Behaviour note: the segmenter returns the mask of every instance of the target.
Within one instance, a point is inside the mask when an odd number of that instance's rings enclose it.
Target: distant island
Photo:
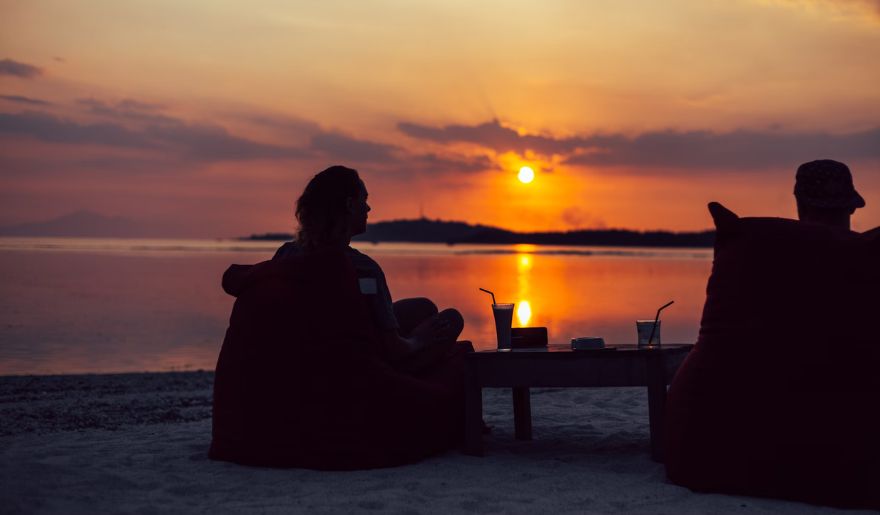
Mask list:
[[[559,232],[517,232],[490,226],[468,224],[463,222],[422,219],[396,220],[369,224],[366,232],[355,237],[353,241],[427,243],[464,244],[527,244],[581,246],[658,247],[713,247],[715,230],[697,232],[639,231],[616,229],[596,229]],[[286,233],[253,234],[244,240],[292,240],[294,235]]]

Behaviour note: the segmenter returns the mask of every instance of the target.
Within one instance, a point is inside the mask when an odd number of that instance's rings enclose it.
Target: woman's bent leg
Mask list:
[[[447,309],[425,319],[413,330],[431,339],[429,343],[401,362],[400,369],[413,374],[420,374],[448,360],[455,354],[460,354],[461,350],[456,342],[463,329],[464,319],[456,309]],[[472,348],[468,343],[468,350]]]
[[[438,314],[438,308],[431,300],[423,297],[402,299],[394,302],[392,307],[399,326],[399,334],[403,337],[407,337],[411,335],[414,329],[426,320]]]
[[[463,318],[459,311],[453,308],[448,308],[438,313],[438,318],[443,322],[441,338],[446,341],[450,341],[455,342],[458,338],[463,330],[464,322]]]

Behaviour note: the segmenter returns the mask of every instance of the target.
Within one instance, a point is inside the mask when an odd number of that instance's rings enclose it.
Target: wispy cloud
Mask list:
[[[125,99],[112,103],[93,98],[82,98],[75,101],[79,104],[90,108],[97,112],[112,114],[122,114],[135,112],[156,111],[163,109],[163,105],[144,102],[132,99]]]
[[[529,150],[545,155],[565,154],[585,145],[579,138],[565,138],[561,139],[548,136],[526,134],[524,135],[511,128],[503,126],[497,119],[487,122],[472,126],[462,125],[449,125],[437,128],[408,122],[402,122],[397,125],[399,130],[410,137],[442,143],[469,143],[493,149],[498,152],[512,151],[522,153]]]
[[[820,8],[838,13],[855,17],[866,17],[874,20],[880,22],[880,0],[771,0],[773,1],[796,8]]]
[[[741,130],[729,132],[699,131],[650,131],[639,134],[597,133],[558,137],[552,135],[520,133],[496,120],[470,125],[449,125],[436,127],[409,122],[399,122],[398,128],[405,136],[439,145],[429,152],[422,152],[403,145],[360,138],[333,130],[327,130],[308,120],[260,115],[245,117],[254,124],[299,134],[298,143],[275,137],[270,143],[234,132],[219,124],[188,121],[165,113],[161,105],[130,99],[112,102],[89,98],[77,100],[76,106],[85,108],[86,119],[63,117],[46,110],[32,110],[15,113],[0,113],[0,134],[32,138],[41,142],[99,146],[152,151],[155,159],[202,163],[264,159],[307,159],[363,166],[402,180],[413,174],[437,176],[481,172],[501,166],[493,157],[512,152],[522,155],[536,154],[556,163],[572,166],[627,167],[633,170],[680,170],[684,173],[727,170],[760,170],[777,166],[789,166],[812,158],[861,159],[880,159],[880,127],[844,134],[817,132],[788,132],[780,130]],[[42,100],[14,95],[1,95],[0,100],[35,106],[50,104]],[[462,151],[460,144],[472,145],[478,152]]]
[[[297,148],[266,144],[254,141],[232,134],[220,126],[196,124],[179,123],[149,126],[143,133],[150,138],[154,139],[179,150],[184,156],[201,161],[211,161],[288,158],[305,157],[309,153]]]
[[[113,103],[91,98],[83,98],[76,101],[77,105],[85,107],[88,112],[102,117],[123,120],[132,120],[157,123],[178,123],[181,121],[176,118],[164,115],[160,111],[162,105],[140,102],[135,100],[127,99]]]
[[[60,118],[48,113],[33,111],[27,111],[19,113],[0,113],[0,133],[23,136],[28,136],[41,141],[53,143],[95,144],[118,147],[137,148],[156,148],[156,143],[149,140],[139,133],[132,131],[121,125],[109,123],[81,123],[74,121]]]
[[[496,169],[497,165],[487,157],[482,155],[471,156],[447,155],[441,155],[434,153],[402,153],[391,159],[380,162],[367,163],[362,167],[356,162],[348,163],[356,168],[368,170],[390,181],[406,184],[415,179],[424,179],[430,181],[436,187],[450,188],[460,184],[454,179],[461,176]],[[444,178],[453,178],[451,181],[432,182],[436,179]]]
[[[846,134],[832,134],[820,132],[789,132],[742,130],[723,133],[708,131],[651,131],[631,136],[622,134],[592,134],[560,138],[544,135],[521,134],[494,121],[470,126],[460,125],[433,127],[403,122],[397,126],[407,136],[442,144],[467,143],[498,153],[513,151],[522,154],[532,152],[546,156],[560,156],[563,163],[572,165],[627,166],[645,168],[671,168],[716,170],[721,169],[749,170],[779,165],[787,165],[815,157],[835,157],[842,159],[880,158],[880,127]]]
[[[650,132],[632,137],[617,136],[600,138],[596,145],[565,160],[569,164],[596,165],[623,165],[627,166],[718,170],[716,169],[755,170],[782,165],[790,165],[819,157],[833,157],[846,160],[868,158],[880,158],[880,127],[865,131],[839,135],[817,132],[792,133],[762,132],[744,130],[726,133],[717,133],[709,131],[692,131],[684,132],[672,131]]]
[[[43,70],[40,68],[29,64],[16,61],[7,58],[0,60],[0,75],[4,75],[13,76],[21,78],[34,78],[42,74]]]
[[[210,125],[189,123],[169,117],[162,117],[162,123],[151,123],[135,128],[114,122],[90,123],[74,121],[43,112],[28,111],[20,113],[0,113],[0,133],[31,137],[40,141],[58,143],[100,145],[112,147],[159,150],[173,153],[182,158],[199,161],[212,161],[300,157],[306,154],[301,149],[265,144],[232,134],[223,127]]]
[[[422,173],[432,175],[455,174],[464,173],[466,174],[480,172],[493,169],[498,166],[487,157],[482,155],[474,156],[456,156],[446,157],[438,155],[434,153],[430,153],[410,157],[405,164]]]
[[[485,156],[462,156],[452,153],[445,155],[434,153],[414,153],[395,145],[354,138],[335,132],[322,132],[312,136],[309,149],[331,162],[346,163],[354,167],[365,166],[378,171],[390,178],[405,180],[416,175],[435,176],[473,173],[488,170],[497,166]]]
[[[0,99],[16,103],[32,105],[45,106],[51,105],[51,103],[47,101],[39,99],[17,95],[0,95]]]
[[[297,136],[318,134],[322,131],[318,123],[306,119],[279,114],[260,112],[261,113],[236,111],[228,114],[229,117],[262,127],[270,129],[274,131],[278,131],[282,134],[292,134]]]
[[[326,132],[312,136],[310,145],[311,149],[319,152],[333,160],[345,162],[387,162],[395,160],[394,153],[399,148],[392,145],[357,139],[338,133]]]

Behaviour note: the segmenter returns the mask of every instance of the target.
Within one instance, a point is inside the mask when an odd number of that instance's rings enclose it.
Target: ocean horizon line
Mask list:
[[[533,255],[599,257],[625,257],[704,258],[711,257],[711,249],[703,247],[657,246],[574,245],[489,243],[459,243],[389,241],[352,241],[352,247],[381,254],[410,255],[517,255],[526,254]],[[217,252],[241,253],[274,252],[282,240],[253,240],[245,238],[133,238],[60,236],[56,237],[28,236],[0,236],[0,251],[34,251],[132,253],[192,253],[199,254]]]

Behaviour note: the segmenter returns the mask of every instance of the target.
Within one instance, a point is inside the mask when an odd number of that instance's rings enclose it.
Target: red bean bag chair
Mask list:
[[[359,290],[354,269],[344,252],[331,252],[264,262],[250,267],[233,265],[224,276],[224,289],[237,296],[217,363],[214,386],[211,458],[250,465],[326,469],[356,469],[392,466],[415,461],[449,448],[462,440],[463,422],[463,356],[454,357],[421,379],[398,373],[383,361],[364,295]]]
[[[880,231],[863,234],[791,220],[770,218],[740,218],[715,202],[709,206],[717,228],[714,261],[698,341],[672,381],[667,400],[665,442],[667,475],[672,482],[695,490],[774,497],[847,507],[880,507],[880,322]]]

